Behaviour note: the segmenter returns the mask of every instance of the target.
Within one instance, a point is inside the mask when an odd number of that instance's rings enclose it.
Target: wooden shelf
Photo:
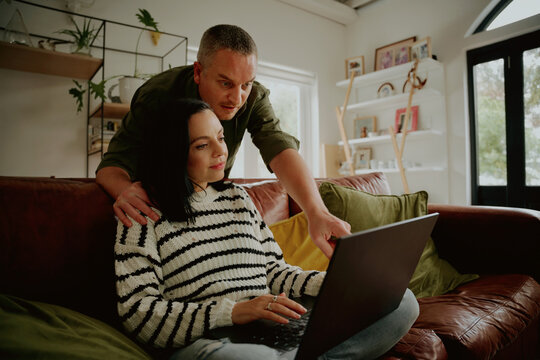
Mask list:
[[[82,55],[78,55],[59,52],[4,42],[0,42],[0,67],[14,70],[31,72],[87,80],[92,77],[103,63],[102,59]]]
[[[104,118],[122,119],[130,110],[130,105],[121,103],[103,103],[103,110]],[[91,113],[91,117],[95,118],[96,117],[101,117],[102,112],[101,106],[99,106]]]

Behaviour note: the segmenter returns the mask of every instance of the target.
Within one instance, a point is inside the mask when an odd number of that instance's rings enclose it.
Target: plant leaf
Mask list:
[[[103,80],[98,83],[89,82],[90,93],[93,94],[95,99],[101,98],[104,102],[106,98],[105,93],[105,84],[107,80]]]
[[[87,90],[83,90],[82,85],[75,80],[72,81],[76,84],[76,87],[70,89],[69,92],[76,100],[77,106],[77,113],[81,111],[83,107],[83,95],[86,91]]]
[[[90,28],[91,24],[91,20],[84,19],[82,27],[79,27],[77,23],[72,19],[71,19],[76,29],[75,30],[67,29],[63,29],[55,32],[70,36],[73,38],[73,42],[77,47],[76,51],[89,47],[98,36],[98,29],[94,28]]]
[[[139,9],[139,13],[136,14],[137,17],[139,21],[140,22],[144,25],[148,27],[150,27],[154,29],[154,31],[159,32],[158,27],[157,28],[158,23],[157,23],[146,9]]]

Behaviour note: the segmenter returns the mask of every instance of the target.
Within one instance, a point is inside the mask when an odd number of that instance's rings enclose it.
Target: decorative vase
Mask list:
[[[87,46],[80,47],[76,44],[71,44],[71,53],[74,54],[93,57],[92,56],[91,53],[91,48]]]
[[[119,79],[119,90],[121,103],[130,104],[134,94],[139,87],[146,81],[140,78],[129,76],[125,76]]]

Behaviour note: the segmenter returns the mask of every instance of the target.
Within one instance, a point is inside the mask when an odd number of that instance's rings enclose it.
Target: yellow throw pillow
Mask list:
[[[329,263],[329,259],[324,254],[312,241],[309,235],[308,222],[303,212],[301,212],[288,219],[280,221],[269,226],[273,234],[276,241],[283,251],[285,261],[289,264],[298,266],[305,270],[314,270],[325,271]]]

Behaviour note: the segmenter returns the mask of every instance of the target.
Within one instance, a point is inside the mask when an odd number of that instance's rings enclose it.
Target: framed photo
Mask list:
[[[367,116],[363,117],[358,117],[354,119],[354,138],[364,138],[368,136],[368,133],[377,131],[377,120],[376,116]]]
[[[410,61],[410,47],[416,40],[416,36],[414,36],[376,49],[375,56],[375,71],[381,70],[387,68],[389,68],[395,65],[405,63]]]
[[[355,150],[353,156],[353,165],[355,169],[368,169],[369,167],[370,162],[371,158],[371,148],[361,148]]]
[[[378,98],[382,98],[390,96],[394,94],[394,85],[389,82],[385,82],[378,88],[377,93]]]
[[[431,58],[432,56],[431,45],[431,41],[430,37],[427,37],[414,43],[411,47],[411,61],[413,61],[417,59],[420,60],[427,58]]]
[[[365,72],[364,58],[363,56],[359,56],[357,57],[347,58],[345,61],[346,79],[349,79],[351,75],[352,71],[356,71],[357,75],[363,75]]]
[[[401,108],[396,111],[395,123],[395,127],[394,129],[396,133],[403,132],[403,128],[405,119],[406,112],[406,108]],[[409,132],[417,130],[418,116],[418,105],[411,107],[411,118],[410,116],[407,132]]]

